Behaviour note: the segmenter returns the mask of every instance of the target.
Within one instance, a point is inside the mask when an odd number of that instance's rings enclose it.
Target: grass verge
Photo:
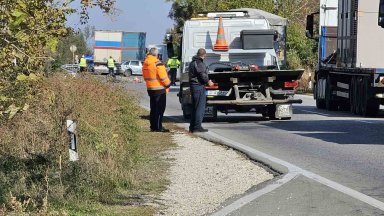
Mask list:
[[[31,215],[152,215],[159,206],[156,197],[167,185],[166,175],[167,163],[160,157],[162,152],[173,146],[170,134],[148,132],[148,121],[144,118],[147,114],[139,108],[137,100],[124,89],[98,81],[90,76],[83,76],[74,78],[64,74],[57,74],[53,77],[39,83],[36,87],[36,94],[29,99],[29,108],[11,120],[0,126],[0,214],[14,213],[20,215],[27,213]],[[79,162],[68,162],[68,137],[65,124],[67,119],[74,119],[78,122]]]

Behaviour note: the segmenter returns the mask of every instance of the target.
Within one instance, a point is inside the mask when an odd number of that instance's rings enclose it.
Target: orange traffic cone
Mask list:
[[[222,17],[220,17],[219,22],[217,37],[216,44],[214,46],[213,50],[216,51],[228,51],[229,49],[228,45],[225,39],[224,29],[223,26],[223,22]]]

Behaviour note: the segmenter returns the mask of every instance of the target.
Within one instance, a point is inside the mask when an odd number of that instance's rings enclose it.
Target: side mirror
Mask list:
[[[379,10],[378,17],[378,25],[383,28],[384,28],[384,0],[380,0]]]
[[[307,15],[306,24],[306,37],[311,38],[313,38],[314,34],[314,27],[313,29],[314,23],[314,16],[312,13],[311,15]]]

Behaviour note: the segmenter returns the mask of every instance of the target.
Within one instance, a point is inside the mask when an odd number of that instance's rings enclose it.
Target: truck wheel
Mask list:
[[[275,120],[277,119],[275,113],[276,115],[276,106],[274,105],[269,105],[268,104],[267,109],[269,120]]]
[[[188,120],[191,119],[191,111],[192,109],[190,105],[184,105],[182,106],[183,116],[184,120]]]
[[[362,93],[364,92],[362,91],[363,85],[362,78],[358,77],[356,80],[355,91],[355,96],[354,101],[355,99],[355,106],[356,106],[355,110],[355,114],[360,115],[362,115],[362,99],[364,95]]]
[[[353,114],[355,114],[356,110],[355,101],[355,89],[356,81],[354,77],[351,78],[351,79],[349,91],[350,107],[350,112]]]
[[[187,120],[191,119],[191,114],[189,114],[185,111],[183,109],[183,116],[184,120]]]
[[[325,109],[325,101],[322,99],[320,99],[320,94],[319,89],[321,88],[318,88],[319,82],[315,84],[314,87],[314,95],[316,95],[316,107],[319,109]]]
[[[330,111],[334,111],[338,109],[338,105],[337,102],[332,100],[332,88],[330,76],[328,76],[327,79],[325,93],[325,103],[326,109]]]
[[[362,104],[361,108],[362,112],[362,115],[368,117],[366,116],[371,116],[373,117],[377,115],[379,111],[380,103],[380,101],[375,98],[372,98],[370,94],[369,93],[369,80],[365,78],[364,77],[362,85],[363,83],[362,93],[363,97],[361,98]]]

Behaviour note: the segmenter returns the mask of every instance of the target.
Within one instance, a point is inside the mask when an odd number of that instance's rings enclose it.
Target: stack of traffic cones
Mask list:
[[[219,25],[218,30],[216,44],[214,46],[213,50],[216,51],[228,51],[229,49],[228,45],[225,39],[224,29],[223,26],[223,21],[221,16],[219,20]]]

